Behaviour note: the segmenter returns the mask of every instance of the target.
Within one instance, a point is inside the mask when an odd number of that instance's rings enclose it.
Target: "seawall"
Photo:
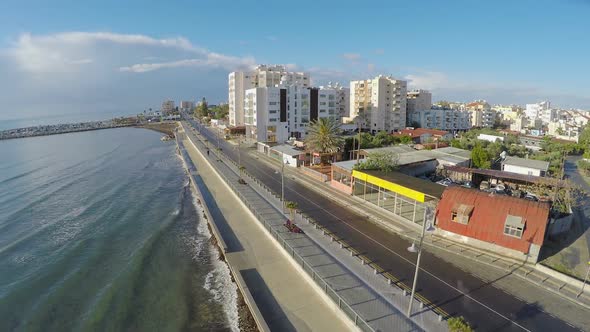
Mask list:
[[[264,319],[253,297],[251,292],[241,274],[231,263],[227,258],[228,247],[213,217],[205,199],[203,198],[203,194],[198,186],[195,178],[198,174],[196,169],[190,158],[187,154],[183,145],[179,140],[179,135],[176,135],[176,142],[178,150],[186,170],[188,173],[192,189],[196,196],[199,203],[203,210],[203,214],[220,251],[220,254],[228,266],[233,279],[239,289],[241,296],[249,310],[251,316],[254,320],[259,331],[264,332],[271,331]]]

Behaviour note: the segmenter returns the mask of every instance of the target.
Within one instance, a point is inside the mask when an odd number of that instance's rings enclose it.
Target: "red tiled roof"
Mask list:
[[[456,186],[451,186],[445,190],[437,207],[436,216],[436,223],[441,229],[519,251],[528,254],[530,243],[542,246],[548,221],[550,206],[545,202],[536,202],[508,196],[493,195],[474,189],[469,189]],[[508,215],[522,217],[525,222],[524,230],[521,239],[504,234],[504,226]],[[459,203],[473,208],[467,225],[451,221],[451,212]]]
[[[448,131],[439,130],[433,129],[420,128],[417,128],[413,129],[403,129],[393,134],[398,135],[400,136],[405,135],[413,137],[418,137],[424,134],[430,134],[434,136],[443,136],[449,133]]]

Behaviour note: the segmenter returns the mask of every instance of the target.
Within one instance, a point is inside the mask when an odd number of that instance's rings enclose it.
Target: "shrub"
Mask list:
[[[449,329],[450,332],[472,332],[473,330],[469,324],[467,323],[463,317],[452,317],[447,320],[448,325]]]

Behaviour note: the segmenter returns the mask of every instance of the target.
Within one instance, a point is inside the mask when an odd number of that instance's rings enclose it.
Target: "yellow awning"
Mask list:
[[[353,177],[362,180],[366,182],[380,187],[413,199],[419,202],[425,202],[425,194],[419,191],[405,187],[395,183],[367,174],[357,170],[353,170]]]

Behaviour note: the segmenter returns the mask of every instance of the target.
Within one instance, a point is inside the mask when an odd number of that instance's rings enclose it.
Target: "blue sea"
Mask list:
[[[236,331],[238,322],[236,290],[225,264],[210,241],[210,234],[196,204],[174,142],[161,142],[159,133],[141,129],[124,128],[60,135],[0,141],[0,331]]]

